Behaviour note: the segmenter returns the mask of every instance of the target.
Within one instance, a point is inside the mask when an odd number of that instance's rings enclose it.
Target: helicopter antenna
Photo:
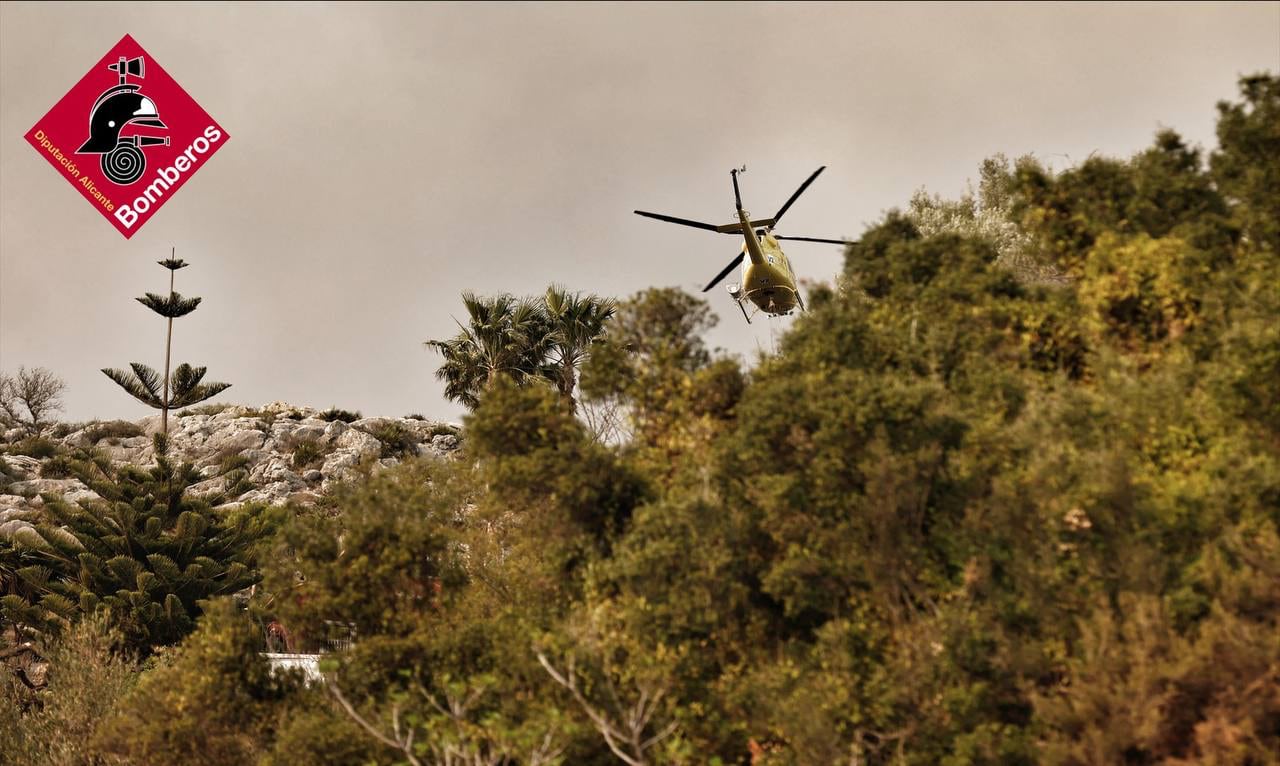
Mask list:
[[[734,188],[736,210],[739,212],[743,210],[737,178],[737,174],[746,172],[746,167],[745,165],[741,168],[736,168],[730,171]]]

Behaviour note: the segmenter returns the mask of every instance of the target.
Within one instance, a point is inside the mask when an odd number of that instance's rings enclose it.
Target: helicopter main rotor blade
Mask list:
[[[820,238],[775,235],[775,239],[782,240],[788,240],[812,242],[847,245],[852,243],[847,240],[840,240]]]
[[[633,212],[638,215],[662,221],[720,233],[717,226],[709,224],[681,218],[637,210]]]
[[[722,270],[718,275],[709,282],[703,290],[703,292],[707,292],[717,285],[726,277],[742,262],[745,254],[740,252],[737,257],[730,262],[727,267]]]
[[[825,169],[825,166],[821,166],[806,180],[786,202],[773,217],[775,222],[780,220],[783,215],[796,200],[811,184]]]

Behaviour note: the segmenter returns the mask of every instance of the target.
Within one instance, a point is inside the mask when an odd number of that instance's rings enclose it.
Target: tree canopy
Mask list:
[[[919,194],[905,211],[890,211],[849,248],[834,284],[817,286],[773,353],[749,368],[706,347],[703,334],[716,320],[705,303],[676,289],[650,289],[619,303],[603,336],[590,331],[578,413],[563,405],[569,378],[542,373],[554,342],[535,305],[467,296],[470,322],[454,340],[437,342],[452,391],[470,406],[459,461],[412,461],[347,486],[321,511],[296,510],[274,537],[246,613],[215,606],[164,667],[149,671],[113,708],[118,735],[96,732],[122,762],[147,763],[187,742],[208,743],[199,763],[624,764],[1274,764],[1280,745],[1280,263],[1276,237],[1280,80],[1261,74],[1242,79],[1240,100],[1219,105],[1219,146],[1207,156],[1167,129],[1130,159],[1096,157],[1057,171],[1029,158],[985,162],[978,191],[955,201]],[[325,684],[307,689],[269,679],[244,628],[253,615],[317,637],[340,626],[354,641],[324,656]],[[586,425],[583,409],[608,404],[626,426],[608,440]],[[161,720],[147,714],[158,707],[212,711],[203,729],[188,712]]]

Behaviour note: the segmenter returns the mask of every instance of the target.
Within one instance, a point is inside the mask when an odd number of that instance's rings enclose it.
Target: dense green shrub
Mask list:
[[[323,459],[325,452],[323,445],[317,439],[304,439],[293,445],[292,465],[296,468],[305,468]]]
[[[212,766],[251,763],[265,752],[273,728],[278,724],[280,707],[286,704],[299,683],[294,679],[273,677],[260,653],[261,635],[226,598],[206,602],[207,612],[198,630],[160,666],[143,675],[137,685],[96,728],[91,744],[97,751],[133,763],[160,764],[201,764]]]
[[[135,423],[123,420],[114,420],[92,424],[85,429],[85,435],[90,444],[96,444],[105,439],[115,439],[130,438],[144,435],[145,431],[142,427]]]
[[[380,458],[403,458],[416,454],[416,440],[413,432],[397,422],[389,422],[378,425],[369,430],[369,434],[378,439],[382,444]]]
[[[319,413],[317,417],[322,420],[328,422],[332,422],[339,421],[349,423],[359,420],[362,416],[358,411],[354,412],[332,407]]]
[[[9,454],[22,455],[38,459],[45,459],[53,457],[60,453],[61,449],[58,443],[47,438],[38,436],[31,436],[9,446],[7,450]]]
[[[169,459],[163,437],[156,437],[157,465],[147,470],[126,466],[115,470],[104,459],[75,466],[75,475],[103,499],[85,504],[74,504],[49,496],[43,510],[48,519],[0,544],[6,562],[13,561],[14,586],[0,601],[0,625],[21,637],[47,635],[80,615],[105,612],[133,651],[143,652],[177,642],[193,629],[203,599],[235,592],[257,581],[252,548],[271,526],[271,516],[261,507],[248,506],[226,515],[211,509],[220,497],[192,499],[185,489],[202,478],[189,463],[176,464]]]
[[[104,716],[137,682],[140,668],[134,660],[118,651],[119,637],[111,632],[102,618],[84,620],[66,635],[46,648],[42,660],[48,664],[46,685],[37,695],[19,681],[17,674],[6,672],[0,686],[0,763],[60,766],[103,763],[101,752],[90,742]]]

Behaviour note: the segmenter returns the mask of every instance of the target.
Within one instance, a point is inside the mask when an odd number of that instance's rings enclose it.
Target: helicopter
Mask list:
[[[636,209],[634,214],[662,221],[725,234],[741,234],[744,239],[743,250],[703,288],[703,293],[711,290],[745,259],[750,259],[743,265],[742,282],[728,286],[728,291],[750,325],[751,319],[743,302],[748,301],[755,307],[754,313],[762,311],[771,316],[786,316],[798,307],[802,311],[806,310],[790,263],[779,244],[780,240],[801,241],[845,245],[848,241],[822,238],[775,235],[772,229],[796,200],[827,167],[822,165],[808,177],[772,218],[752,220],[742,205],[737,175],[747,171],[744,167],[731,170],[738,222],[720,226]]]

